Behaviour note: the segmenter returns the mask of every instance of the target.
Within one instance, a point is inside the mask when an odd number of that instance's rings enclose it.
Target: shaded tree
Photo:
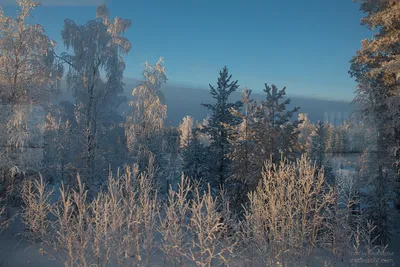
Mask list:
[[[298,121],[290,121],[293,116],[300,108],[296,107],[290,110],[286,110],[287,105],[289,105],[291,100],[285,97],[286,93],[286,87],[280,90],[275,85],[269,86],[265,83],[266,100],[261,103],[262,112],[258,120],[257,134],[258,138],[258,153],[257,157],[259,160],[258,167],[262,168],[264,159],[270,159],[274,162],[278,162],[282,156],[292,160],[300,151],[300,148],[298,140],[299,131],[298,130]]]
[[[241,110],[239,110],[232,108],[231,112],[233,116],[239,119],[240,124],[230,125],[225,125],[229,130],[229,141],[231,145],[231,150],[228,155],[228,157],[232,162],[232,178],[245,184],[248,188],[252,188],[256,186],[258,182],[257,176],[259,176],[260,171],[257,167],[255,157],[255,150],[257,149],[256,125],[256,119],[259,114],[260,110],[255,101],[250,98],[252,91],[245,88],[242,95],[241,102],[243,103]]]
[[[230,161],[227,156],[229,152],[230,148],[228,132],[228,126],[236,125],[240,123],[240,120],[232,115],[231,108],[237,109],[242,106],[242,102],[238,101],[234,103],[229,103],[229,96],[239,88],[238,81],[231,81],[233,75],[229,75],[227,67],[224,67],[220,74],[216,87],[210,85],[210,95],[217,101],[213,104],[201,104],[212,112],[207,126],[204,126],[203,131],[211,136],[211,149],[213,157],[212,161],[214,162],[215,166],[214,171],[217,181],[220,186],[224,185],[226,180],[230,175]]]
[[[212,176],[212,170],[210,165],[212,157],[209,152],[209,148],[204,146],[201,142],[199,138],[200,133],[199,129],[194,129],[192,137],[190,141],[187,146],[183,149],[181,153],[183,161],[182,166],[182,170],[185,175],[186,176],[193,180],[202,187],[206,190],[206,184],[211,182]]]
[[[123,91],[124,84],[122,80],[125,66],[122,56],[130,51],[131,43],[121,35],[131,26],[131,21],[117,17],[113,21],[109,17],[109,9],[104,5],[100,5],[97,9],[95,20],[91,20],[83,25],[78,25],[73,21],[66,18],[61,35],[66,48],[72,50],[72,53],[64,52],[58,57],[68,66],[67,81],[68,87],[74,92],[75,100],[75,109],[77,125],[77,135],[81,148],[80,155],[83,163],[79,166],[84,175],[83,176],[90,183],[94,182],[94,178],[100,175],[96,171],[107,171],[107,166],[97,166],[102,156],[97,153],[102,139],[106,120],[121,103],[124,99],[118,95]]]

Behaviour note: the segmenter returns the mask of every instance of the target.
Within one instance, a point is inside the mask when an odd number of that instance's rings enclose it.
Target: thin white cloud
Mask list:
[[[40,1],[42,6],[96,6],[100,4],[110,3],[110,0],[42,0]],[[0,5],[8,6],[9,5],[16,5],[16,1],[14,0],[0,0]]]

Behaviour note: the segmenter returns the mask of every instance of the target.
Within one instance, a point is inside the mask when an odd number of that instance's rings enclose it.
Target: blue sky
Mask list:
[[[359,10],[359,4],[348,0],[284,0],[117,0],[106,1],[113,17],[118,16],[130,19],[133,25],[126,34],[132,44],[132,50],[125,59],[127,67],[124,75],[129,78],[139,78],[143,62],[148,61],[153,64],[162,55],[165,60],[165,65],[170,83],[207,88],[209,83],[215,84],[220,70],[226,64],[234,79],[238,79],[241,87],[246,86],[256,92],[261,92],[265,82],[269,84],[273,83],[280,87],[286,86],[288,95],[299,95],[323,98],[352,100],[356,83],[348,76],[349,61],[361,44],[361,40],[371,36],[371,32],[360,25],[360,20],[363,15]],[[33,22],[42,24],[50,37],[57,42],[61,50],[63,45],[60,36],[64,19],[69,18],[81,24],[95,17],[96,4],[105,1],[99,0],[47,0],[34,13]],[[0,3],[6,3],[5,14],[12,15],[16,7],[9,4],[13,0],[0,0]]]

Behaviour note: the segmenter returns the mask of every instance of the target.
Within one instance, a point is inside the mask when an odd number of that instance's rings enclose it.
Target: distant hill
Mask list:
[[[169,123],[175,126],[178,125],[184,116],[189,115],[200,121],[208,114],[208,110],[200,104],[203,103],[214,103],[207,89],[200,89],[182,85],[166,84],[162,89],[165,96],[165,100],[168,107],[167,114]],[[353,105],[346,101],[321,99],[317,98],[306,97],[290,96],[290,88],[287,88],[287,93],[291,101],[290,107],[299,106],[301,113],[307,113],[310,120],[314,122],[328,120],[336,125],[339,124],[349,116],[354,109]],[[131,94],[132,90],[136,85],[136,80],[130,79],[125,81],[126,85],[123,95],[126,96],[128,101],[133,98]],[[72,93],[64,91],[63,95],[54,100],[57,102],[64,100],[72,100]],[[258,103],[265,99],[265,94],[252,92],[252,96]],[[130,110],[127,102],[120,106],[119,111],[122,113]],[[231,101],[240,100],[241,92],[232,93]]]
[[[214,103],[214,101],[210,95],[208,90],[189,87],[181,85],[172,85],[168,84],[163,87],[163,91],[168,108],[167,112],[168,120],[172,121],[172,125],[178,125],[184,116],[189,115],[200,121],[208,114],[208,110],[200,104],[202,103]],[[299,106],[300,108],[299,112],[308,114],[309,119],[315,122],[319,120],[323,121],[328,120],[335,124],[339,124],[349,116],[355,108],[349,102],[336,100],[331,100],[293,96],[290,96],[290,87],[286,91],[291,101],[290,107]],[[127,90],[124,94],[128,99],[132,99],[131,92],[135,85],[135,83],[131,83],[126,85]],[[252,92],[252,98],[255,99],[258,103],[265,99],[265,94]],[[231,101],[240,100],[241,95],[241,91],[231,94]],[[130,109],[126,102],[119,108],[122,112]]]

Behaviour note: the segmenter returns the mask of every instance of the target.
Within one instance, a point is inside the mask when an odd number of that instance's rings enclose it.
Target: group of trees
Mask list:
[[[0,78],[2,113],[2,136],[3,146],[8,148],[1,160],[5,168],[27,166],[15,160],[17,156],[26,155],[23,148],[34,146],[36,158],[42,151],[45,156],[33,168],[52,177],[66,181],[79,172],[89,189],[94,190],[100,186],[99,181],[108,173],[110,166],[115,169],[128,162],[128,158],[143,163],[143,157],[151,158],[161,145],[159,136],[163,128],[163,121],[166,116],[166,107],[162,102],[160,87],[167,80],[161,59],[154,67],[146,63],[143,79],[132,92],[134,98],[131,102],[132,112],[126,118],[117,112],[117,108],[126,100],[121,94],[124,88],[123,77],[125,66],[123,58],[131,50],[131,42],[122,35],[131,25],[131,21],[117,17],[111,20],[108,8],[104,5],[97,8],[96,18],[80,25],[66,18],[61,35],[66,52],[56,54],[54,48],[56,44],[45,33],[41,25],[29,25],[27,20],[39,3],[31,0],[16,1],[20,8],[16,17],[8,17],[0,9]],[[54,104],[53,97],[60,93],[60,87],[67,87],[73,94],[73,101],[64,101]],[[33,126],[29,114],[33,107],[39,107],[44,111],[43,122]],[[41,143],[34,144],[33,132],[42,137]],[[30,159],[24,159],[29,164]]]
[[[302,150],[298,141],[298,121],[289,121],[294,113],[298,111],[298,107],[287,112],[286,107],[291,101],[285,98],[285,88],[279,91],[275,85],[269,86],[265,85],[266,100],[258,104],[251,98],[251,90],[244,89],[241,101],[230,103],[229,96],[239,88],[238,81],[231,81],[232,77],[229,73],[226,67],[220,72],[216,88],[210,84],[210,94],[215,100],[215,104],[202,104],[211,111],[211,116],[204,122],[193,128],[193,119],[186,116],[180,127],[181,132],[183,163],[183,172],[192,177],[201,178],[203,182],[210,183],[217,190],[226,189],[231,193],[238,192],[242,197],[244,192],[250,192],[258,185],[259,175],[262,170],[265,159],[270,159],[275,163],[284,157],[293,159],[301,154]],[[201,134],[209,138],[201,138]]]
[[[323,122],[319,121],[315,124],[309,120],[307,114],[300,113],[298,119],[301,123],[299,125],[300,134],[299,135],[299,142],[311,155],[317,146],[323,146],[323,152],[328,156],[343,156],[349,154],[361,154],[367,147],[367,143],[370,142],[369,137],[374,134],[370,132],[374,129],[368,128],[366,124],[353,118],[344,121],[339,125],[335,126],[328,121]]]
[[[162,58],[153,66],[146,62],[142,79],[132,93],[131,110],[127,115],[116,112],[119,106],[125,99],[121,95],[124,89],[123,76],[125,68],[123,57],[129,53],[132,44],[123,35],[132,23],[128,20],[117,17],[111,20],[108,9],[104,4],[97,8],[96,18],[81,25],[66,19],[61,35],[67,52],[55,54],[55,43],[47,36],[40,25],[31,25],[26,21],[39,3],[29,0],[17,0],[20,9],[15,17],[7,17],[0,8],[0,103],[8,108],[1,115],[1,142],[5,148],[0,158],[3,169],[32,167],[49,177],[76,187],[78,172],[89,193],[88,199],[95,198],[108,175],[125,164],[136,164],[137,172],[147,172],[154,180],[155,189],[167,194],[169,184],[176,182],[182,172],[202,190],[208,190],[212,198],[225,192],[236,213],[246,216],[243,204],[253,201],[260,182],[267,182],[265,177],[275,177],[276,166],[284,162],[295,162],[305,152],[315,164],[315,171],[325,171],[326,189],[336,183],[330,164],[332,158],[350,153],[361,153],[359,171],[371,193],[363,201],[368,204],[365,212],[376,226],[379,244],[387,244],[390,230],[390,210],[388,204],[400,191],[393,189],[398,181],[400,126],[397,118],[400,110],[399,92],[400,86],[399,24],[400,2],[393,0],[361,0],[361,9],[367,13],[362,23],[378,32],[371,40],[363,40],[361,49],[352,60],[350,73],[359,84],[356,101],[361,109],[358,118],[335,126],[328,122],[313,122],[296,107],[288,110],[290,99],[286,97],[286,88],[280,89],[273,84],[264,87],[265,99],[259,103],[251,98],[251,90],[244,88],[241,101],[231,102],[230,95],[239,89],[238,80],[233,80],[226,66],[220,71],[216,86],[209,85],[214,103],[202,104],[211,114],[200,123],[187,115],[178,127],[167,127],[163,124],[168,112],[161,86],[168,81]],[[52,98],[64,84],[73,92],[74,100],[53,104]],[[28,122],[32,106],[41,106],[45,114],[43,123],[35,126]],[[26,146],[43,152],[42,158],[32,154],[36,162],[26,158]]]
[[[370,137],[374,132],[361,122],[356,123],[353,118],[337,126],[327,121],[315,123],[309,120],[306,113],[298,113],[299,107],[288,111],[286,108],[290,101],[285,95],[285,88],[279,91],[275,85],[269,86],[265,85],[266,100],[258,104],[251,97],[251,90],[244,88],[241,100],[235,103],[229,103],[228,96],[237,89],[237,81],[230,82],[231,77],[225,66],[218,79],[218,88],[210,87],[210,92],[216,101],[213,105],[209,104],[205,105],[211,110],[211,116],[202,123],[195,123],[192,117],[186,116],[178,127],[180,131],[180,145],[183,164],[183,172],[199,182],[204,184],[211,183],[216,190],[224,188],[233,194],[236,190],[242,197],[244,192],[252,192],[258,184],[265,158],[277,164],[283,157],[293,160],[303,153],[308,153],[320,169],[331,170],[330,162],[332,158],[345,156],[349,154],[362,154],[371,144]],[[332,173],[326,176],[333,182]],[[299,115],[297,120],[291,119],[295,115]]]
[[[362,40],[362,47],[351,61],[350,75],[359,83],[355,101],[360,108],[355,114],[356,121],[345,122],[336,128],[327,122],[314,124],[308,120],[306,115],[300,115],[297,121],[289,120],[298,108],[286,112],[286,107],[290,100],[284,98],[285,88],[279,91],[274,85],[265,87],[266,101],[259,104],[250,99],[251,91],[245,88],[241,102],[228,103],[228,96],[238,88],[237,81],[231,82],[226,67],[219,75],[217,87],[210,86],[210,93],[217,102],[213,105],[205,105],[212,113],[207,125],[194,128],[192,134],[185,133],[185,138],[193,141],[184,147],[184,170],[189,174],[216,179],[220,186],[231,186],[238,180],[243,186],[239,190],[251,191],[258,182],[259,173],[263,166],[263,160],[268,159],[276,163],[283,157],[294,159],[302,152],[308,152],[319,167],[329,170],[329,159],[335,156],[344,156],[350,154],[361,154],[358,168],[358,176],[362,179],[359,185],[367,188],[369,192],[362,200],[366,205],[365,212],[368,218],[376,224],[376,241],[381,244],[387,244],[390,235],[391,223],[390,203],[399,203],[399,154],[400,127],[398,118],[400,107],[400,55],[399,45],[400,41],[399,26],[400,3],[395,0],[360,0],[362,11],[366,13],[366,17],[362,19],[362,24],[377,32],[372,39]],[[200,143],[198,133],[206,133],[211,139],[210,146]]]

